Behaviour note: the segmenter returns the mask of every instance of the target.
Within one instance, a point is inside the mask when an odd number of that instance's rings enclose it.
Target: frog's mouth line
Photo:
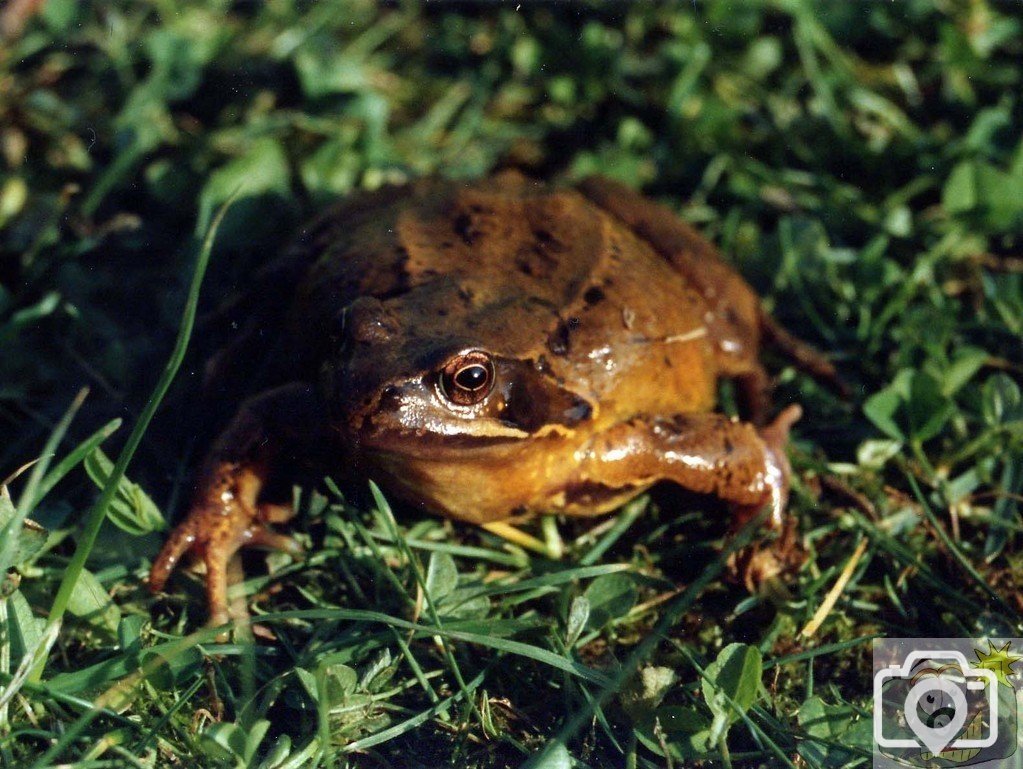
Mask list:
[[[423,456],[427,458],[449,458],[462,452],[490,447],[509,446],[520,443],[526,438],[533,437],[526,433],[519,435],[497,435],[491,436],[463,434],[440,434],[427,431],[405,430],[382,430],[371,434],[361,433],[359,441],[360,449],[368,454],[377,454],[395,456]]]

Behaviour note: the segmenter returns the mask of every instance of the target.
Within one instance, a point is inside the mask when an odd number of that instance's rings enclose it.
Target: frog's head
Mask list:
[[[391,299],[360,298],[345,309],[335,357],[325,367],[324,382],[337,428],[362,452],[420,457],[472,453],[490,445],[518,443],[568,431],[591,417],[593,408],[586,399],[562,386],[549,369],[533,338],[543,342],[545,320],[516,307],[456,312],[448,291],[421,291]]]

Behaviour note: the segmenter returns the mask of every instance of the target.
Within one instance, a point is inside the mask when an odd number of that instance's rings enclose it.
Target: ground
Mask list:
[[[0,766],[472,767],[763,766],[835,767],[870,763],[870,655],[873,636],[1023,636],[1019,503],[1023,489],[1023,82],[1023,15],[1015,4],[975,0],[870,2],[514,3],[225,2],[9,0],[0,13],[0,438],[0,473],[11,493],[0,506]],[[220,644],[204,630],[199,581],[181,576],[157,599],[141,583],[168,519],[179,513],[208,431],[231,405],[204,403],[199,395],[203,362],[217,342],[202,318],[277,250],[304,215],[345,193],[433,173],[470,178],[510,164],[542,177],[604,173],[642,189],[700,227],[760,292],[778,320],[834,359],[852,394],[843,400],[775,357],[776,401],[805,407],[790,450],[795,476],[791,507],[803,553],[801,563],[758,596],[725,577],[729,540],[720,505],[660,489],[605,521],[559,522],[566,553],[556,561],[472,529],[411,512],[365,492],[311,482],[297,490],[308,559],[257,555],[248,562],[250,605],[276,639]],[[217,235],[189,350],[151,424],[147,422],[187,309],[201,240],[223,202],[241,189]],[[132,461],[102,524],[94,504],[116,457]]]

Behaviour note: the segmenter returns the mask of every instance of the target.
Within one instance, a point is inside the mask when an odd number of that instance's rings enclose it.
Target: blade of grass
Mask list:
[[[698,598],[706,587],[716,579],[725,566],[729,557],[750,542],[754,533],[763,522],[764,515],[761,514],[746,524],[726,546],[720,556],[701,573],[667,609],[653,629],[636,647],[627,660],[602,689],[585,707],[581,707],[546,745],[521,768],[526,769],[544,766],[555,749],[566,749],[569,742],[593,716],[597,708],[602,707],[611,696],[620,690],[627,680],[653,651],[655,647],[667,634],[670,629]]]
[[[78,393],[67,410],[50,435],[43,449],[40,460],[35,464],[19,500],[14,516],[0,532],[0,573],[5,572],[12,564],[16,552],[21,530],[37,496],[37,490],[44,477],[53,454],[63,438],[70,424],[89,392],[88,388],[83,388]]]
[[[589,566],[597,562],[646,510],[649,504],[649,497],[644,496],[627,504],[611,529],[606,533],[604,537],[579,559],[581,566]]]
[[[974,567],[947,533],[928,503],[915,478],[908,470],[904,470],[905,475],[915,496],[919,502],[925,516],[929,521],[942,543],[952,556],[975,582],[985,592],[1012,616],[1019,617],[1019,612],[991,587],[981,574]]]
[[[123,419],[117,418],[112,420],[91,435],[74,449],[49,472],[41,482],[36,492],[32,506],[37,505],[62,478],[90,454],[121,426]]]
[[[878,636],[874,635],[864,635],[849,640],[821,646],[773,659],[765,659],[762,666],[765,671],[773,667],[789,664],[847,650],[870,642]]]
[[[460,691],[436,704],[424,711],[387,729],[360,739],[346,745],[343,750],[347,753],[360,751],[398,737],[419,726],[431,718],[449,710],[451,705],[464,698],[465,694],[476,690],[484,680],[488,671],[484,670],[480,673],[467,684],[467,691]]]
[[[546,649],[510,639],[488,636],[477,633],[450,629],[454,622],[439,628],[432,625],[418,624],[375,611],[340,609],[312,609],[269,613],[258,616],[260,624],[269,624],[291,620],[360,621],[385,624],[423,636],[439,635],[457,641],[478,645],[530,659],[557,669],[566,671],[584,680],[601,685],[608,685],[611,681],[605,674]]]
[[[376,484],[370,481],[370,490],[379,511],[386,521],[401,549],[408,560],[416,580],[424,596],[427,610],[432,624],[440,631],[442,625],[434,601],[427,586],[425,577],[414,554],[400,536],[397,523],[389,504]],[[482,718],[468,690],[459,666],[448,644],[441,643],[443,654],[465,700],[470,713],[482,724]]]
[[[161,665],[199,644],[205,639],[214,637],[218,628],[205,628],[164,645],[161,654],[152,654],[135,670],[123,678],[118,680],[94,699],[89,710],[84,713],[72,724],[66,728],[60,738],[32,765],[31,769],[44,769],[77,739],[80,734],[97,718],[109,711],[118,712],[128,705],[135,690]]]
[[[236,192],[219,210],[202,243],[194,270],[176,341],[172,353],[156,386],[133,429],[114,466],[100,496],[88,515],[74,553],[67,567],[48,616],[48,624],[55,624],[60,622],[105,518],[107,510],[115,495],[131,460],[147,428],[176,374],[186,353],[195,319],[200,290],[210,258],[216,233],[229,207],[237,196]],[[44,655],[29,679],[34,682],[41,680],[47,659]]]

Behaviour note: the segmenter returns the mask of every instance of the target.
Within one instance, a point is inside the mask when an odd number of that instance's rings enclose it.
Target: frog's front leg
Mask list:
[[[595,483],[612,488],[642,487],[661,480],[672,481],[692,491],[713,494],[732,504],[738,523],[743,523],[769,505],[771,525],[781,527],[788,494],[790,469],[785,450],[789,428],[801,415],[801,407],[793,405],[785,409],[771,424],[761,428],[718,414],[681,414],[670,417],[637,417],[612,427],[596,437],[583,453],[579,480],[583,485]]]
[[[301,549],[295,541],[272,530],[268,524],[286,521],[292,514],[290,507],[259,501],[260,494],[271,472],[293,446],[318,444],[315,434],[322,431],[322,414],[312,387],[306,384],[294,383],[265,392],[246,401],[226,430],[220,435],[206,459],[198,480],[191,508],[185,520],[174,529],[152,566],[148,584],[153,592],[161,590],[182,556],[189,552],[205,564],[210,625],[224,624],[229,618],[227,598],[229,562],[241,548],[249,546],[269,547],[300,554]]]

